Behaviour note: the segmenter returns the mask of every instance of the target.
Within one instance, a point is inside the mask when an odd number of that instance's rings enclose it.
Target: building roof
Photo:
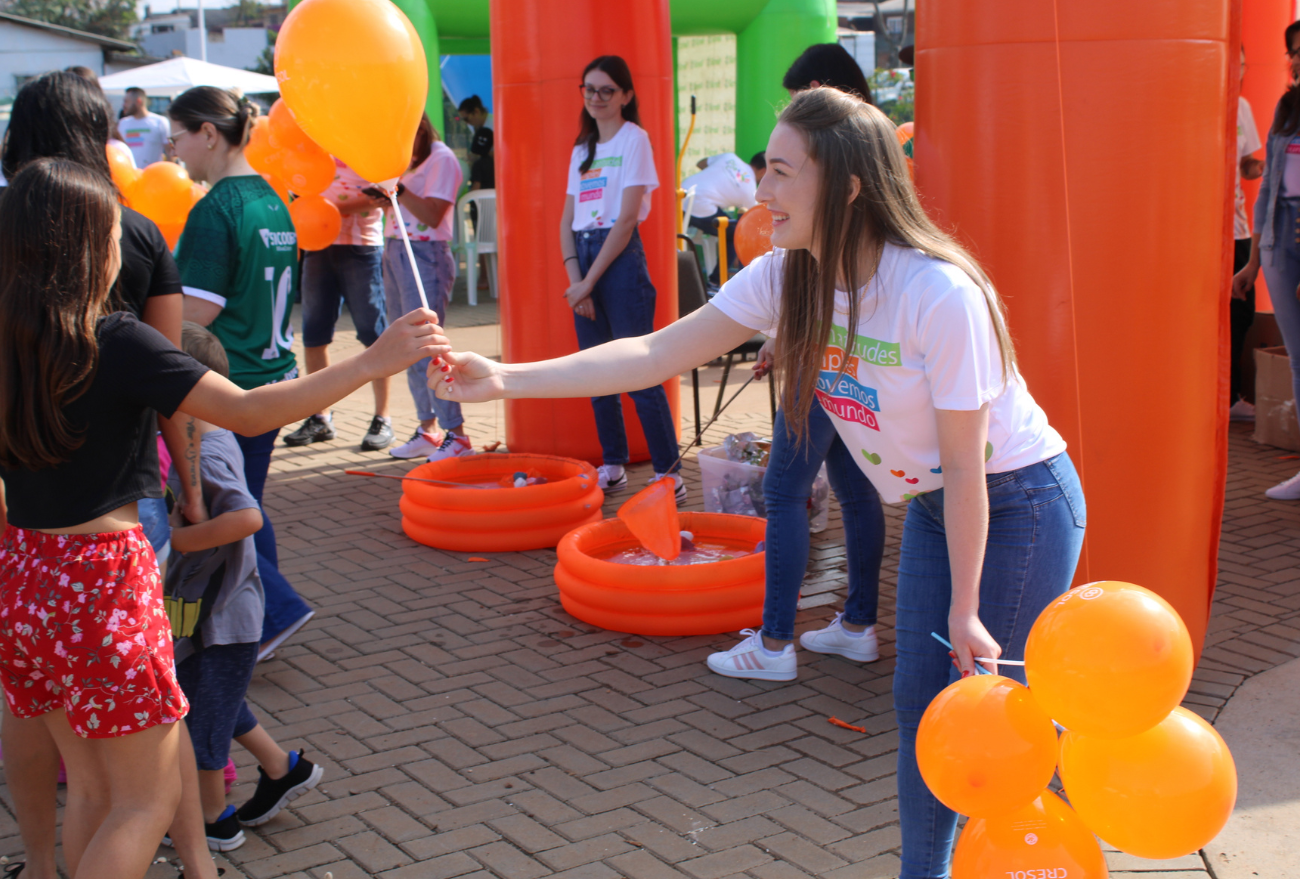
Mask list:
[[[106,48],[126,52],[135,52],[138,48],[134,43],[59,25],[49,23],[20,16],[5,12],[0,12],[0,20],[58,33],[68,37],[96,43]]]

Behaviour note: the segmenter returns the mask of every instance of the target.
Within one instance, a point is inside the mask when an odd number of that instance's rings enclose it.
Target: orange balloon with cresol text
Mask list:
[[[1104,854],[1092,833],[1075,812],[1053,793],[1045,790],[1033,803],[1018,810],[990,818],[972,818],[966,824],[954,850],[952,868],[952,879],[983,879],[1006,876],[1052,879],[1105,879],[1109,876]]]
[[[1171,859],[1194,853],[1215,838],[1227,823],[1236,801],[1237,779],[1234,761],[1225,742],[1205,720],[1179,706],[1155,727],[1139,735],[1113,740],[1068,731],[1060,741],[1060,776],[1066,792],[1080,818],[1102,839],[1124,852],[1147,859]]]
[[[276,40],[274,65],[282,96],[301,129],[328,153],[341,159],[363,178],[376,184],[402,176],[410,164],[414,136],[424,110],[429,81],[425,53],[419,36],[405,15],[389,0],[304,0],[286,17]]]
[[[1187,628],[1173,607],[1156,593],[1131,583],[1105,581],[1073,588],[1044,609],[1031,629],[1025,651],[1027,681],[1039,703],[1058,723],[1075,732],[1114,738],[1135,735],[1155,726],[1181,702],[1189,687],[1194,666],[1193,647]]]
[[[747,265],[759,256],[772,250],[771,237],[773,229],[771,214],[765,205],[759,204],[745,211],[737,223],[734,242],[737,255],[743,265]]]
[[[919,725],[916,743],[917,761],[922,777],[934,796],[951,809],[972,817],[988,817],[1025,807],[1050,783],[1055,767],[1057,744],[1056,728],[1026,687],[1011,679],[997,675],[979,675],[959,680],[941,691],[926,709]]]
[[[295,228],[298,246],[304,250],[311,251],[320,250],[333,244],[340,232],[342,220],[340,212],[334,204],[319,195],[297,197],[289,206],[289,213]]]

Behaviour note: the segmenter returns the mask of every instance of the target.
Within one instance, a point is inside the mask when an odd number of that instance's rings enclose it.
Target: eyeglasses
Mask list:
[[[185,135],[191,133],[187,130],[183,130],[183,131],[177,134],[171,135],[167,138],[168,141],[174,148],[177,144],[177,139]]]
[[[609,101],[620,89],[613,87],[593,87],[585,84],[578,85],[580,93],[587,99],[593,99],[598,98],[603,101]]]

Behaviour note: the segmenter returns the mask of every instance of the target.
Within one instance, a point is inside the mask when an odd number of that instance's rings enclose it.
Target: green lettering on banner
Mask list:
[[[857,334],[854,340],[852,353],[862,361],[875,366],[892,367],[901,366],[901,355],[899,343],[887,342]],[[844,328],[832,325],[828,343],[843,350],[848,345],[848,331]]]
[[[622,156],[614,156],[595,160],[592,164],[591,168],[614,167],[621,167],[622,163]]]

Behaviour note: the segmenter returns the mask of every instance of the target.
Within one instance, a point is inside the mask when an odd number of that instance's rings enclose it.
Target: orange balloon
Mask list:
[[[1071,879],[1105,879],[1109,876],[1105,857],[1093,834],[1075,812],[1053,793],[1046,790],[1029,805],[1007,814],[989,818],[972,818],[966,824],[955,848],[952,867],[952,879],[986,879],[1005,876],[1034,877],[1067,877]]]
[[[175,163],[160,161],[152,164],[143,170],[128,192],[129,204],[137,211],[152,220],[161,227],[166,224],[183,224],[192,203],[191,189],[192,182],[183,167]]]
[[[270,142],[270,122],[268,117],[262,116],[254,120],[247,145],[244,150],[244,156],[252,167],[260,174],[270,173],[269,169],[272,155],[275,151]]]
[[[174,251],[184,229],[184,222],[178,224],[174,223],[157,224],[160,231],[164,237],[169,248]]]
[[[287,16],[278,34],[275,50],[275,68],[283,100],[304,132],[328,153],[339,158],[369,182],[385,182],[401,176],[410,165],[414,137],[422,115],[428,90],[426,54],[416,31],[404,14],[389,0],[304,0]]]
[[[125,202],[127,198],[127,193],[139,177],[141,173],[123,151],[108,144],[105,149],[113,182],[118,188],[121,199]]]
[[[274,189],[286,206],[290,205],[291,197],[287,184],[282,180],[269,174],[264,173],[260,175]]]
[[[772,250],[771,237],[773,229],[771,214],[765,205],[759,204],[746,211],[737,222],[734,243],[738,258],[743,265],[747,265],[754,259]]]
[[[914,123],[910,121],[898,125],[896,129],[896,134],[899,144],[904,144],[914,136]]]
[[[1225,742],[1204,719],[1179,706],[1154,728],[1135,736],[1120,739],[1095,737],[1072,731],[1061,738],[1060,771],[1065,791],[1078,814],[1093,832],[1122,851],[1144,858],[1169,859],[1195,852],[1215,838],[1225,825],[1236,801],[1237,779],[1234,761]]]
[[[340,212],[334,204],[318,195],[297,197],[289,206],[289,213],[296,231],[298,246],[304,250],[311,251],[320,250],[333,244],[341,231],[342,219]]]
[[[1057,722],[1071,730],[1096,736],[1123,737],[1135,735],[1156,725],[1180,703],[1190,684],[1194,663],[1193,648],[1187,628],[1171,605],[1155,593],[1136,585],[1115,581],[1087,584],[1067,592],[1042,612],[1030,632],[1025,652],[1027,681],[1039,703]]]
[[[992,817],[1026,806],[1045,789],[1054,774],[1058,735],[1048,715],[1041,709],[1027,688],[1015,681],[998,675],[977,675],[955,682],[943,690],[928,706],[919,725],[916,746],[918,765],[928,787],[940,801],[955,811],[973,817]]]
[[[198,203],[201,199],[207,195],[208,190],[200,184],[194,182],[191,187],[191,201],[190,206],[191,208]]]
[[[269,173],[285,181],[292,192],[299,195],[318,195],[326,189],[336,176],[336,167],[331,156],[315,143],[300,129],[282,100],[276,100],[268,117],[265,139],[269,151],[259,159],[264,163],[258,173]],[[258,150],[263,149],[259,140]]]

